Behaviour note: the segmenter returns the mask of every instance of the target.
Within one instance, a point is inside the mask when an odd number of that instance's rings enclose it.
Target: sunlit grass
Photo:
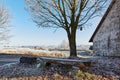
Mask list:
[[[66,57],[70,55],[63,52],[58,51],[54,51],[42,50],[28,49],[30,48],[24,48],[10,49],[6,49],[2,48],[4,49],[0,49],[0,55],[1,53],[4,54],[2,53],[7,54],[19,54],[23,55],[36,56],[43,56],[56,57]]]

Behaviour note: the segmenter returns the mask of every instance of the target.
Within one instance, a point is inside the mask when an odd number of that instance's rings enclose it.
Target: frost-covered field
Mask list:
[[[83,70],[78,67],[74,67],[73,65],[73,67],[61,65],[62,66],[58,65],[53,65],[46,67],[48,66],[43,66],[40,64],[39,63],[31,65],[31,64],[16,63],[8,64],[1,66],[0,67],[0,80],[120,80],[120,71],[119,67],[120,63],[120,59],[118,58],[101,58],[97,59],[94,59],[90,67],[89,65],[88,68],[83,69]]]
[[[27,48],[0,48],[0,53],[3,54],[1,53],[6,54],[24,54],[28,55],[41,56],[45,56],[58,57],[65,57],[69,56],[69,54],[64,52],[56,51],[40,50],[38,50]]]

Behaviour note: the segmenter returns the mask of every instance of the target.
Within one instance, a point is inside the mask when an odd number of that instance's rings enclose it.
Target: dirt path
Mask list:
[[[26,55],[14,54],[0,54],[0,66],[1,66],[5,64],[12,63],[19,62],[19,58],[23,56],[28,56]]]

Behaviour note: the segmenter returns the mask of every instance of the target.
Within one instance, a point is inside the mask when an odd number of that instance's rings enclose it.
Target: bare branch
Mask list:
[[[5,7],[1,6],[0,7],[0,41],[4,42],[5,41],[9,39],[10,38],[10,34],[9,36],[8,34],[10,30],[8,29],[11,17],[10,13],[8,11]]]

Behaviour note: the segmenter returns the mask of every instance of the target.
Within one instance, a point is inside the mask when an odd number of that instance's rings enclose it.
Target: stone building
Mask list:
[[[120,0],[113,0],[107,10],[100,22],[97,27],[91,38],[89,42],[93,42],[93,48],[94,52],[96,55],[107,56],[120,56]]]

